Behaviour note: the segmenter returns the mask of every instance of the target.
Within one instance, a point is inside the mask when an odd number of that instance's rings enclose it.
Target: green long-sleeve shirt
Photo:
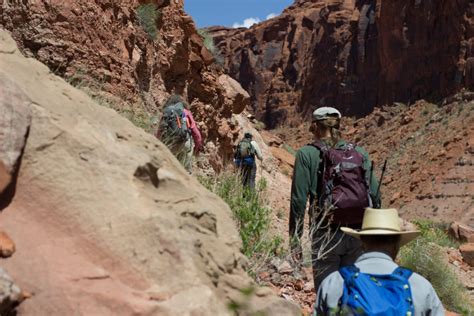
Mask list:
[[[297,232],[297,237],[301,238],[303,231],[303,224],[308,198],[311,206],[317,197],[317,192],[319,192],[317,175],[321,160],[320,150],[311,144],[303,147],[297,152],[295,162],[291,192],[290,210],[289,231],[290,237],[294,237]],[[375,205],[380,205],[380,193],[375,197],[378,186],[378,181],[373,173],[370,180],[370,189],[372,200]],[[356,146],[356,150],[364,156],[364,168],[367,172],[371,173],[371,162],[368,154],[363,148]],[[347,144],[344,140],[340,140],[335,147],[338,148]]]

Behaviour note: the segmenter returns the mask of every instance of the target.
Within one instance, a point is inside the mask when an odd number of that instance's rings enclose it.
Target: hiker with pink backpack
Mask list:
[[[360,240],[344,234],[339,228],[343,226],[357,229],[361,228],[363,214],[366,207],[380,207],[380,196],[378,183],[372,171],[372,163],[367,152],[362,148],[341,138],[340,129],[341,114],[337,109],[330,107],[320,107],[313,112],[310,130],[314,137],[314,141],[298,150],[295,162],[291,192],[289,227],[290,247],[293,261],[298,267],[302,263],[302,251],[301,242],[304,220],[308,198],[310,203],[309,211],[313,274],[314,284],[316,291],[324,278],[343,266],[353,264],[363,252]]]

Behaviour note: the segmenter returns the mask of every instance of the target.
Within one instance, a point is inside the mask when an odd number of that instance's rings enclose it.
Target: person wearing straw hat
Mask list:
[[[367,208],[364,214],[362,226],[360,230],[342,226],[341,230],[348,235],[361,240],[365,252],[356,261],[354,265],[342,268],[338,271],[334,272],[324,279],[317,293],[317,300],[314,311],[318,315],[327,315],[336,314],[343,308],[352,308],[363,300],[367,310],[372,307],[378,310],[378,314],[388,315],[392,305],[396,305],[394,315],[444,315],[444,309],[432,285],[422,276],[407,269],[399,267],[394,261],[400,248],[417,237],[421,233],[417,231],[402,231],[400,227],[401,220],[396,209],[379,209]],[[402,291],[391,283],[391,275],[400,275],[393,278],[399,280],[407,280],[402,286]],[[363,282],[364,278],[368,280],[364,288],[356,288],[357,282]],[[393,299],[397,294],[403,292],[407,295],[406,299]],[[403,314],[400,309],[404,303],[409,310]],[[392,295],[385,302],[382,295]],[[364,292],[372,291],[376,291],[364,296]],[[371,314],[366,310],[364,310],[362,314]],[[355,295],[355,300],[351,300],[351,295]],[[386,293],[382,294],[385,286]]]

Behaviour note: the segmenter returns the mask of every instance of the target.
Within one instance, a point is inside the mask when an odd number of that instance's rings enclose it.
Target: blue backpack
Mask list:
[[[409,316],[414,315],[414,309],[411,291],[408,281],[413,272],[407,268],[398,267],[390,274],[382,275],[362,273],[355,265],[342,267],[339,271],[344,280],[344,288],[342,297],[340,301],[341,315],[392,315],[396,316],[405,315]]]

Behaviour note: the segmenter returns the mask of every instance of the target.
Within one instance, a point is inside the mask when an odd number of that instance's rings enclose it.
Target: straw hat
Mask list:
[[[400,246],[402,246],[414,239],[420,234],[420,231],[401,231],[400,224],[401,220],[398,215],[398,211],[395,209],[380,209],[366,208],[364,214],[362,226],[361,230],[356,230],[346,227],[341,227],[341,230],[345,233],[356,238],[360,238],[360,236],[373,235],[400,235]]]

